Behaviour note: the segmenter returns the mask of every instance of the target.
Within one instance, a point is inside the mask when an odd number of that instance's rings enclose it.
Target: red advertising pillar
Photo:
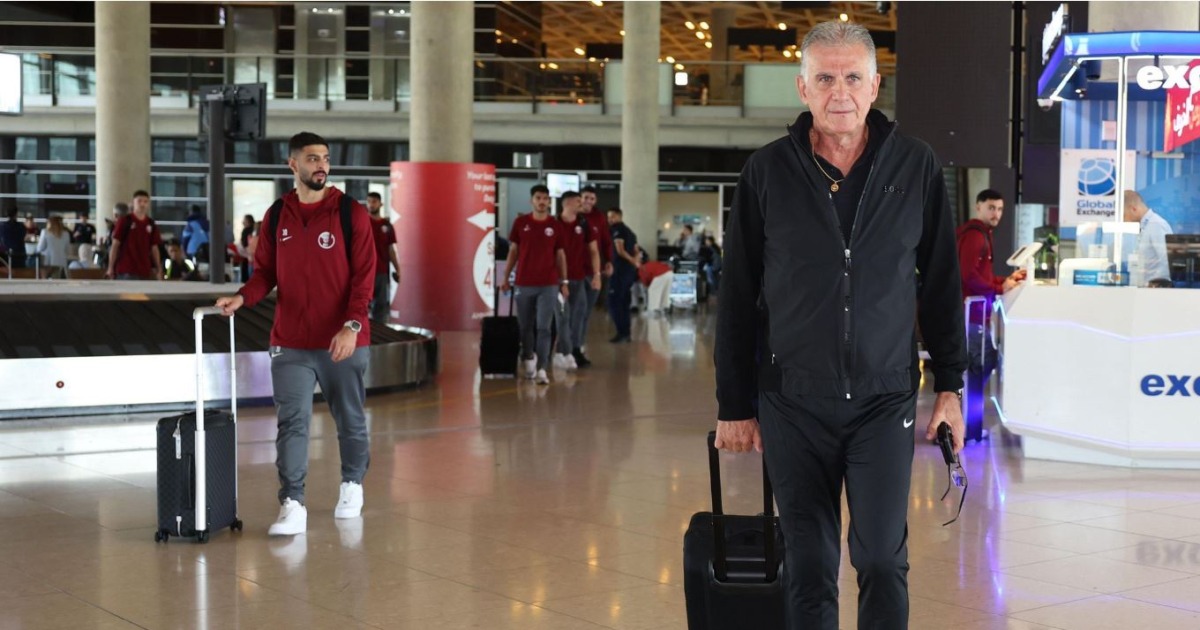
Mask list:
[[[494,297],[495,166],[488,164],[418,162],[392,162],[390,180],[391,206],[397,217],[394,225],[403,277],[390,307],[399,314],[396,323],[438,331],[479,331],[481,318],[492,313]]]

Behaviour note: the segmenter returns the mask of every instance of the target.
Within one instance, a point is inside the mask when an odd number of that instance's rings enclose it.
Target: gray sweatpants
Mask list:
[[[365,396],[364,376],[369,359],[370,347],[358,347],[349,359],[334,364],[328,350],[307,350],[271,347],[271,366],[278,431],[276,440],[278,473],[281,487],[278,495],[281,503],[288,497],[303,504],[305,500],[305,482],[308,466],[309,426],[311,421],[315,386],[319,384],[337,426],[341,463],[342,480],[361,484],[369,464],[369,438],[364,408]]]
[[[558,307],[559,290],[557,284],[548,286],[519,286],[515,288],[517,314],[521,337],[521,359],[528,360],[536,354],[537,360],[537,369],[547,369],[551,351],[551,327],[555,311]]]
[[[564,354],[571,354],[574,350],[582,348],[584,324],[588,309],[588,296],[584,286],[588,284],[585,280],[571,280],[568,285],[570,296],[563,310],[556,309],[556,319],[558,323],[558,331],[557,352]]]

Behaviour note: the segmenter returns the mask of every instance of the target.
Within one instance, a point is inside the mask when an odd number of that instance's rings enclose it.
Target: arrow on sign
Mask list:
[[[467,219],[468,222],[478,227],[485,232],[494,228],[494,215],[485,210]]]

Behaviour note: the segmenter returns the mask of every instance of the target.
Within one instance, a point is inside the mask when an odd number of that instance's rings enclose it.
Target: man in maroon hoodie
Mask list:
[[[995,190],[985,189],[977,195],[974,217],[957,229],[957,247],[962,280],[962,293],[965,299],[971,297],[983,297],[988,298],[981,311],[972,310],[969,323],[971,333],[968,339],[969,371],[981,371],[985,379],[995,366],[995,349],[990,342],[990,336],[982,333],[995,298],[1020,284],[1025,278],[1026,272],[1020,269],[1007,277],[993,275],[993,232],[1002,219],[1004,208],[1003,196]]]
[[[370,331],[367,307],[372,297],[375,266],[375,248],[371,221],[365,208],[356,201],[349,200],[350,239],[346,239],[342,216],[343,191],[326,186],[330,164],[328,143],[318,135],[306,132],[291,137],[288,165],[295,176],[295,188],[267,212],[254,258],[255,273],[236,295],[216,300],[227,316],[243,306],[253,306],[277,287],[277,304],[271,336],[272,380],[278,419],[277,465],[281,486],[279,519],[269,528],[270,535],[295,535],[306,531],[305,482],[308,464],[308,439],[315,385],[320,385],[337,427],[343,478],[334,518],[358,518],[363,504],[362,482],[369,463],[369,439],[366,426],[364,376],[369,356]],[[275,233],[271,233],[272,212],[279,212]]]

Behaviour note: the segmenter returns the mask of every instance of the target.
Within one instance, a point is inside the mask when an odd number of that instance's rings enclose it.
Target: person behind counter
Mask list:
[[[1166,236],[1174,233],[1166,220],[1149,208],[1140,194],[1132,190],[1124,190],[1124,222],[1138,222],[1140,226],[1136,253],[1142,265],[1145,280],[1139,284],[1148,285],[1152,282],[1166,280],[1166,286],[1170,286],[1170,271],[1166,246]]]
[[[1026,274],[1025,270],[1019,270],[1006,277],[993,275],[993,257],[994,253],[993,232],[1002,219],[1004,211],[1004,198],[998,191],[986,189],[977,194],[974,217],[957,229],[958,260],[962,278],[962,293],[964,298],[977,297],[988,298],[984,308],[978,312],[972,308],[970,323],[971,333],[968,338],[969,371],[980,372],[985,380],[995,367],[997,355],[989,335],[982,334],[995,297],[1014,288],[1024,281]]]

